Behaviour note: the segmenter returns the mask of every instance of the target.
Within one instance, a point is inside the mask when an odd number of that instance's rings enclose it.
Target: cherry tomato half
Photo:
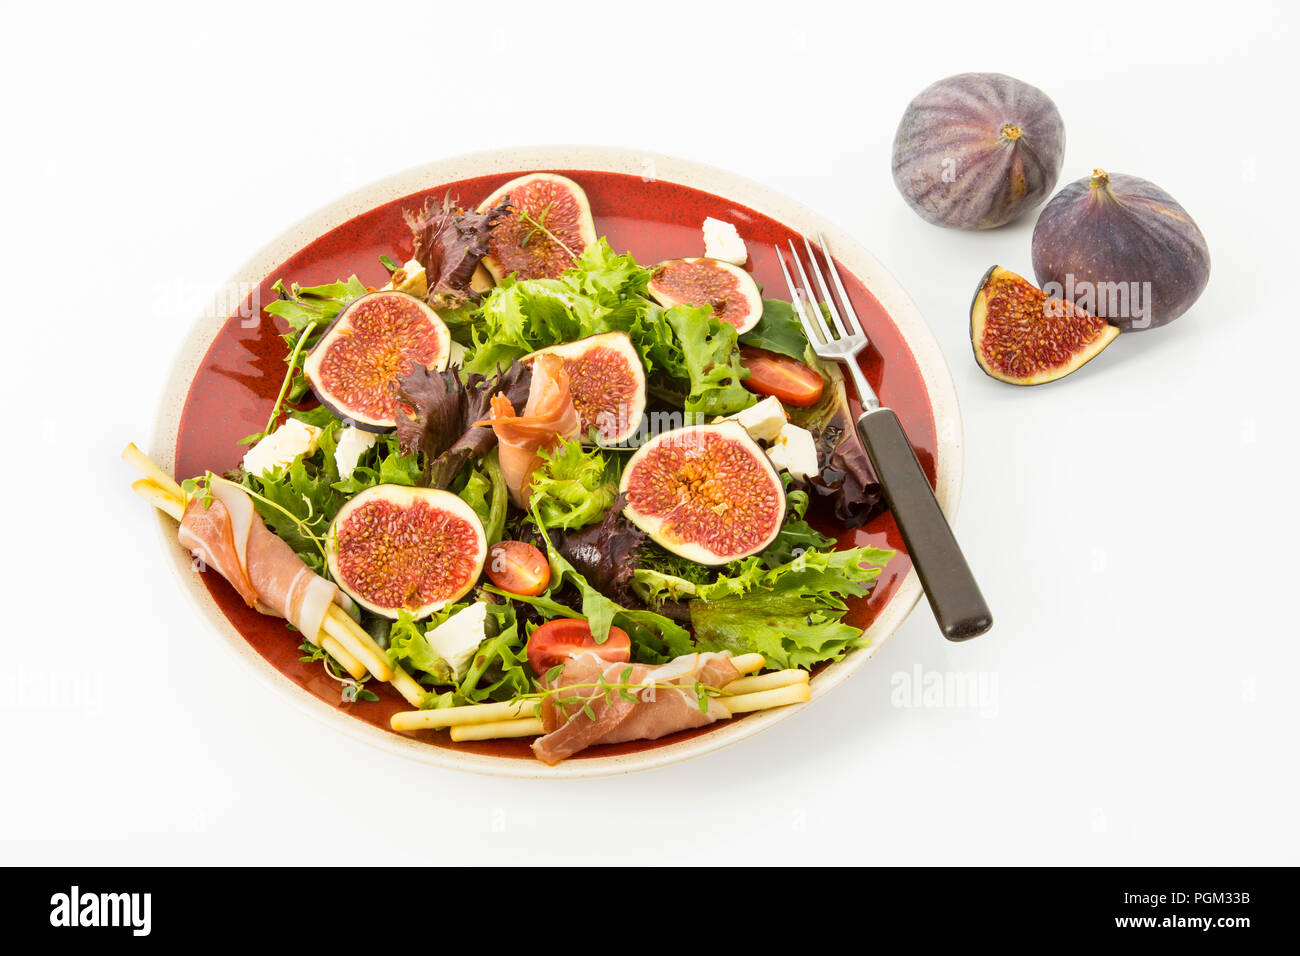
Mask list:
[[[549,585],[550,569],[546,557],[539,549],[522,541],[506,540],[493,545],[488,551],[485,563],[485,571],[492,583],[503,590],[515,594],[533,596],[541,594]]]
[[[806,407],[816,404],[822,396],[824,382],[821,375],[812,367],[786,356],[753,347],[746,347],[741,349],[741,363],[751,374],[742,383],[748,390],[764,395],[774,396],[787,405]]]
[[[588,623],[585,619],[558,618],[541,625],[532,633],[527,646],[527,654],[530,665],[538,676],[544,676],[549,669],[570,659],[580,653],[593,652],[603,659],[612,663],[626,662],[630,660],[630,639],[628,634],[620,628],[610,627],[607,639],[602,645],[596,643]]]

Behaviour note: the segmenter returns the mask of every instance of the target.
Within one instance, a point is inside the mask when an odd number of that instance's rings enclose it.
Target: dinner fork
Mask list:
[[[794,281],[779,245],[774,247],[801,324],[818,357],[845,365],[857,390],[862,411],[857,421],[857,429],[942,633],[949,641],[962,641],[983,634],[992,627],[992,615],[895,413],[882,405],[859,366],[858,357],[868,345],[868,338],[846,292],[823,235],[817,236],[826,267],[822,270],[808,238],[802,239],[809,265],[807,272],[792,239],[788,244],[802,287]],[[828,272],[838,295],[838,306],[825,277]],[[815,277],[820,301],[809,279],[809,271]]]

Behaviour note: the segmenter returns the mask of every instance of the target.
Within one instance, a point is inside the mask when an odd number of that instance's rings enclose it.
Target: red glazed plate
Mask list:
[[[387,281],[378,256],[409,259],[411,239],[400,212],[448,191],[470,206],[519,173],[538,170],[563,172],[586,189],[600,234],[644,263],[703,253],[700,225],[707,215],[735,223],[749,248],[753,276],[775,297],[786,297],[772,245],[803,233],[823,233],[834,250],[854,304],[872,340],[862,365],[883,402],[896,410],[948,516],[955,515],[962,469],[961,429],[953,383],[937,343],[911,300],[871,255],[821,217],[762,186],[709,167],[659,155],[596,147],[545,147],[488,152],[439,162],[392,176],[332,203],[276,239],[243,266],[192,329],[171,374],[155,427],[150,454],[177,478],[232,468],[243,455],[237,440],[263,427],[283,377],[283,343],[276,326],[258,308],[276,298],[270,287],[279,278],[311,286],[355,274],[374,287]],[[791,715],[798,707],[755,713],[667,738],[592,749],[553,768],[534,760],[525,740],[452,744],[444,732],[397,733],[388,729],[391,714],[410,707],[387,685],[373,685],[380,702],[342,704],[338,686],[315,664],[299,663],[298,638],[282,621],[255,613],[215,574],[195,574],[170,519],[160,515],[159,529],[184,585],[225,642],[274,688],[335,728],[396,754],[451,768],[514,776],[563,777],[605,775],[659,766],[708,752],[743,739]],[[885,513],[860,530],[840,534],[842,545],[870,544],[899,550],[870,597],[853,604],[848,620],[866,629],[871,644],[816,672],[810,688],[815,701],[864,664],[912,610],[922,593],[891,516]]]

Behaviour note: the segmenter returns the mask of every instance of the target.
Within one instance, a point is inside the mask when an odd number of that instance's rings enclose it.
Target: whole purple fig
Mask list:
[[[1037,88],[1001,73],[966,73],[933,83],[912,100],[902,117],[893,145],[892,166],[895,183],[909,205],[929,223],[952,228],[987,229],[1003,225],[1037,205],[1049,194],[1059,178],[1064,152],[1064,125],[1053,100]]]
[[[1210,256],[1205,237],[1185,209],[1166,192],[1147,180],[1123,174],[1109,175],[1101,169],[1064,187],[1042,210],[1032,236],[1032,262],[1038,284],[1050,295],[1064,298],[1127,332],[1165,325],[1186,312],[1206,288],[1210,272]]]

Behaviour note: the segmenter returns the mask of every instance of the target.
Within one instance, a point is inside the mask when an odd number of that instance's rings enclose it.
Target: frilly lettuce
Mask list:
[[[584,450],[579,441],[565,443],[553,452],[539,451],[543,463],[532,473],[530,506],[548,529],[571,530],[595,524],[603,518],[617,494],[618,459],[596,449]]]
[[[734,563],[713,581],[702,584],[644,567],[633,572],[633,587],[651,606],[687,600],[697,650],[763,654],[769,668],[809,667],[821,661],[839,659],[849,649],[862,645],[861,630],[842,621],[847,609],[846,598],[865,596],[895,552],[870,548],[855,548],[842,551],[806,551],[787,563],[769,569],[758,556]]]
[[[532,680],[528,673],[525,644],[513,606],[508,603],[487,603],[487,634],[460,683],[455,682],[449,665],[433,649],[426,635],[461,610],[469,606],[469,602],[461,602],[443,609],[422,621],[416,621],[404,611],[389,629],[387,653],[392,664],[402,666],[424,685],[446,690],[432,692],[426,695],[421,707],[431,708],[493,700],[508,700],[532,691]]]
[[[657,383],[682,404],[687,415],[702,416],[729,414],[751,405],[755,399],[740,383],[747,373],[740,363],[735,328],[711,315],[711,309],[682,306],[664,309],[645,295],[650,271],[638,265],[632,256],[615,254],[603,238],[583,252],[574,266],[558,279],[515,280],[508,277],[486,297],[471,335],[464,367],[467,372],[487,374],[538,349],[612,331],[625,331],[637,348],[649,375],[659,372],[673,381]]]

